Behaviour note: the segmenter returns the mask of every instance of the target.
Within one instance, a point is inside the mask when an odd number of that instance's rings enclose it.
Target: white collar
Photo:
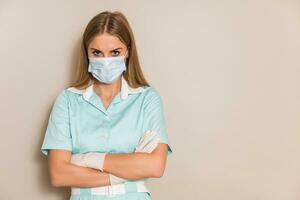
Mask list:
[[[130,94],[139,93],[144,91],[146,89],[142,87],[141,86],[137,88],[133,88],[129,86],[127,81],[126,80],[122,74],[121,79],[121,89],[120,93],[121,99],[125,100],[128,96]],[[94,91],[93,89],[94,85],[95,84],[91,84],[90,86],[85,89],[81,90],[78,89],[74,87],[70,87],[66,89],[70,91],[78,94],[82,94],[84,99],[88,101]]]

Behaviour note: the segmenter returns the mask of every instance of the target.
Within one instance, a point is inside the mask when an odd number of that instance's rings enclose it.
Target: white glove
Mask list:
[[[135,152],[140,152],[151,153],[157,146],[160,139],[158,138],[157,133],[156,131],[152,131],[148,130],[149,131],[146,131],[142,138],[141,138],[137,147],[136,148]]]
[[[103,171],[104,161],[105,157],[107,153],[90,152],[88,153],[83,154],[83,158],[87,167],[88,167],[100,170],[101,171]]]
[[[85,162],[83,158],[83,154],[72,154],[71,159],[71,163],[79,166],[86,167],[86,166]]]
[[[84,156],[86,155],[82,154],[73,154],[71,157],[71,163],[79,166],[86,167],[87,167],[86,162],[85,164]],[[125,179],[115,176],[111,174],[109,174],[110,185],[112,185],[122,183],[126,181],[128,180],[126,179]]]
[[[89,167],[95,169],[99,169],[97,170],[103,171],[104,158],[105,158],[106,153],[88,152],[90,153],[80,154],[73,154],[71,157],[71,163],[81,166],[85,167]]]
[[[146,131],[142,138],[140,140],[137,147],[134,149],[136,149],[135,152],[139,152],[150,153],[157,147],[159,140],[158,136],[157,138],[157,134],[155,131],[151,131],[149,130],[147,131]],[[118,184],[119,184],[128,180],[116,176],[112,174],[109,174],[110,181],[111,185]]]

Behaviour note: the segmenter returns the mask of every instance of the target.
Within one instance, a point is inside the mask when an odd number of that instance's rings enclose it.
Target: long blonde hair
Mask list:
[[[126,61],[126,69],[123,73],[123,75],[126,80],[131,87],[136,88],[140,86],[150,86],[146,80],[141,69],[136,46],[135,41],[132,30],[125,16],[119,11],[112,12],[108,11],[105,11],[98,14],[91,19],[86,28],[83,34],[81,44],[75,77],[75,80],[67,87],[74,87],[78,89],[84,89],[88,87],[96,79],[88,71],[88,52],[87,50],[88,46],[95,36],[100,35],[106,32],[114,36],[118,37],[123,44],[127,47],[129,55]]]

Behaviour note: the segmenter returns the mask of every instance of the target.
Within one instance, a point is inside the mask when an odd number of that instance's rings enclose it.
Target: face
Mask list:
[[[88,47],[88,57],[93,57],[97,58],[102,57],[110,57],[125,56],[127,49],[127,47],[122,43],[118,37],[111,35],[107,33],[103,33],[103,34],[96,36],[91,42]],[[126,58],[128,57],[128,53],[127,52]]]

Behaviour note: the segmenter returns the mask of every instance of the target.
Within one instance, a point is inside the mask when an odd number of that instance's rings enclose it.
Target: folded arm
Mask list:
[[[98,170],[90,168],[75,165],[70,163],[71,157],[71,152],[66,150],[50,150],[48,158],[48,169],[52,186],[57,187],[61,187],[65,186],[72,187],[97,187],[110,185],[109,181],[109,177],[108,173],[102,172]]]
[[[167,144],[159,143],[155,149],[150,153],[137,152],[126,154],[106,154],[103,167],[103,172],[114,174],[116,176],[130,180],[148,178],[157,178],[162,177],[165,169],[167,156]]]

